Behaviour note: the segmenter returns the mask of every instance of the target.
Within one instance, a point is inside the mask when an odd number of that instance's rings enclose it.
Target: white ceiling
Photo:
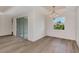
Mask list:
[[[13,7],[11,6],[0,6],[0,12],[4,12],[10,9],[11,8]]]
[[[65,6],[55,6],[55,9],[61,9],[65,8]],[[49,9],[54,9],[52,7],[54,6],[44,6],[44,8]]]
[[[29,10],[27,9],[32,10],[30,9],[29,9],[28,5],[27,7],[25,6],[0,6],[0,15],[4,15],[9,14],[7,15],[17,14],[27,11]]]
[[[28,7],[24,6],[16,6],[10,9],[6,12],[4,13],[7,14],[11,14],[15,15],[19,14],[30,11],[31,9],[31,7],[26,6]]]
[[[39,7],[41,7],[41,12],[46,13],[47,13],[47,10],[50,9],[50,6],[41,6],[43,7],[40,6],[34,7],[36,6],[0,6],[0,15],[4,15],[7,14],[12,15],[13,14],[14,15],[23,13],[32,11],[34,8],[38,8],[39,11]],[[68,8],[73,9],[73,7],[63,6],[56,6],[56,10],[63,9],[70,9]]]

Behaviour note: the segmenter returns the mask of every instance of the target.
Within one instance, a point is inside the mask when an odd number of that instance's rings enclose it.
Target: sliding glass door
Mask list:
[[[28,19],[24,17],[20,17],[16,19],[17,21],[17,36],[21,37],[22,38],[27,39],[28,35]]]

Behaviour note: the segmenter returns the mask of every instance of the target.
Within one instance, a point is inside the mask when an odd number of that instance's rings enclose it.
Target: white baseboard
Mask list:
[[[47,35],[47,36],[59,38],[71,40],[76,40],[68,37],[59,36],[55,36],[48,34]]]
[[[76,42],[79,49],[79,42],[77,41]]]
[[[33,42],[34,42],[44,37],[45,37],[44,33],[43,35],[38,36],[32,39],[27,39],[29,40]]]

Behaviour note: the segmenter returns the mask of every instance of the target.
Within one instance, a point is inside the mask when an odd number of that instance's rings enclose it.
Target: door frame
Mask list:
[[[28,16],[17,16],[13,18],[13,35],[17,37],[19,37],[17,34],[17,18],[19,17],[23,17],[27,18],[27,21],[28,19]],[[29,23],[28,25],[28,30],[29,28]],[[28,33],[29,35],[29,30]],[[28,21],[28,22],[29,22],[30,21]],[[28,37],[27,38],[28,40]]]

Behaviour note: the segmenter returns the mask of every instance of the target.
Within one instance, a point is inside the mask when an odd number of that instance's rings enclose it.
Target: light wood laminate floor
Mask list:
[[[17,37],[11,36],[8,36],[4,37],[0,37],[0,52],[3,53],[3,52],[8,53],[76,53],[77,52],[78,54],[79,50],[75,41],[72,40],[62,39],[50,37],[45,37],[35,42],[31,42],[27,40],[22,39]]]

